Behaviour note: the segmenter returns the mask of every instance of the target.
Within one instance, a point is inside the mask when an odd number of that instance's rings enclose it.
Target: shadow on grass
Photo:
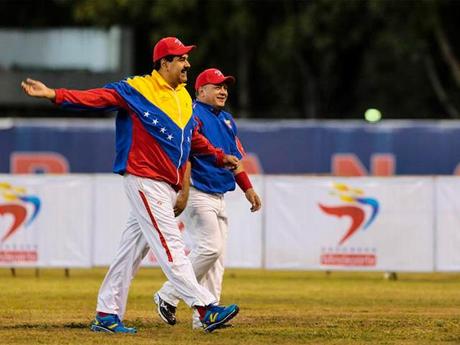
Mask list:
[[[91,321],[86,322],[80,322],[58,323],[25,323],[10,325],[0,325],[0,330],[23,329],[42,329],[40,330],[49,329],[89,329],[90,327]],[[138,328],[158,328],[164,325],[158,322],[147,322],[138,318],[133,320],[127,320],[125,323]]]
[[[12,325],[0,326],[0,330],[19,329],[60,329],[64,328],[73,329],[82,329],[89,328],[89,323],[80,323],[73,322],[69,323],[62,324],[40,323],[28,323],[18,324]]]

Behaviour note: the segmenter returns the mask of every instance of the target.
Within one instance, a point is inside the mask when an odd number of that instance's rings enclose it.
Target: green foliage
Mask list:
[[[203,69],[214,65],[237,77],[237,84],[230,97],[231,107],[234,112],[257,117],[361,118],[365,109],[375,107],[382,109],[383,117],[408,118],[447,118],[460,116],[460,42],[457,38],[460,24],[460,0],[309,0],[138,0],[55,0],[44,2],[49,22],[66,21],[70,25],[92,25],[101,26],[122,25],[134,29],[136,73],[147,73],[151,68],[150,53],[154,42],[165,36],[177,36],[186,44],[195,43],[198,47],[191,56],[192,67],[191,80]],[[0,3],[0,13],[9,13],[9,8],[23,18],[29,11],[39,11],[40,6],[9,0]],[[34,17],[31,25],[44,25],[47,19]],[[73,20],[65,16],[65,11],[73,13]],[[1,18],[6,22],[12,22],[7,14]]]

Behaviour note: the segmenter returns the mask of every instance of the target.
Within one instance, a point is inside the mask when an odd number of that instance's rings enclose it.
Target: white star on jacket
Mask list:
[[[158,123],[159,125],[159,120],[156,118],[155,117],[152,121],[152,123],[155,127]],[[161,133],[166,135],[166,127],[161,127],[160,130]],[[168,140],[172,140],[174,138],[172,134],[170,134],[166,136]],[[147,111],[144,112],[144,117],[147,117],[151,114]]]

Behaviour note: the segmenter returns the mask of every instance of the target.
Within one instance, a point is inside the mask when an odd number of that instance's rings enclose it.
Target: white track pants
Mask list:
[[[191,262],[185,254],[185,245],[174,215],[173,208],[177,195],[173,188],[167,183],[146,178],[137,177],[132,175],[124,175],[124,187],[132,209],[127,225],[122,235],[121,242],[117,254],[108,271],[99,291],[97,306],[97,311],[106,313],[117,314],[122,320],[125,312],[130,284],[149,248],[153,251],[165,275],[177,292],[177,296],[182,299],[190,306],[205,306],[216,302],[216,298],[205,288],[198,283]]]
[[[223,196],[204,193],[194,188],[191,188],[187,208],[191,221],[190,227],[187,223],[187,230],[192,238],[193,246],[189,257],[198,281],[211,292],[218,301],[220,300],[224,270],[224,256],[228,230],[225,203]],[[170,304],[175,306],[179,303],[180,295],[171,281],[167,281],[159,291],[160,297]]]

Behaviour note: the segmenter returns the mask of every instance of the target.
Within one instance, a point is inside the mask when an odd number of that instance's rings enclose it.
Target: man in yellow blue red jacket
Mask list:
[[[153,53],[154,70],[151,75],[134,77],[107,85],[102,88],[82,91],[63,89],[52,89],[38,81],[28,79],[20,84],[27,95],[51,100],[63,108],[79,110],[89,109],[106,110],[118,110],[116,121],[116,155],[113,171],[124,176],[124,187],[132,209],[115,259],[112,263],[99,291],[96,317],[90,328],[94,331],[117,333],[136,333],[136,329],[124,326],[123,322],[130,283],[136,273],[143,258],[151,248],[168,280],[174,285],[182,299],[199,313],[204,329],[210,332],[223,325],[237,314],[239,310],[237,305],[218,306],[216,297],[197,282],[190,260],[186,256],[184,242],[176,222],[173,209],[177,198],[177,192],[181,189],[187,161],[191,150],[198,154],[213,155],[216,166],[237,168],[239,161],[237,157],[229,155],[211,145],[207,139],[199,133],[192,115],[192,100],[185,87],[189,67],[188,54],[195,46],[185,46],[175,37],[162,38],[155,46]]]

